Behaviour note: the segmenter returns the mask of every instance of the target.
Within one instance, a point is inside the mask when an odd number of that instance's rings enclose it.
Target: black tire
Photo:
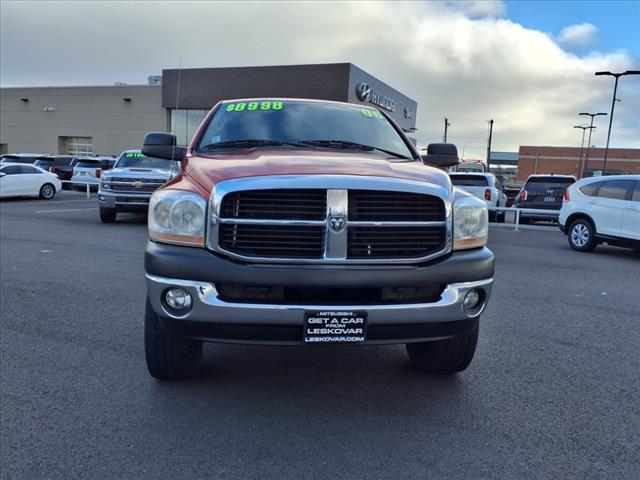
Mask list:
[[[117,211],[114,209],[106,208],[102,208],[102,206],[99,210],[100,216],[101,221],[104,223],[112,223],[116,222],[117,215]]]
[[[144,332],[146,361],[149,373],[155,378],[163,380],[177,380],[191,378],[198,374],[203,346],[203,342],[183,337],[173,334],[166,329],[153,309],[147,297],[145,311],[145,323]]]
[[[498,214],[494,211],[489,211],[489,222],[497,222]]]
[[[585,218],[579,218],[571,223],[567,231],[567,236],[570,247],[577,251],[588,252],[593,250],[598,245],[595,236],[595,229],[591,221]]]
[[[498,213],[497,220],[498,223],[505,223],[506,216],[506,212],[502,211],[503,212]]]
[[[528,225],[530,222],[530,220],[525,218],[526,219],[520,218],[519,220],[519,224],[524,225]]]
[[[451,374],[465,370],[472,361],[476,349],[479,327],[477,322],[472,331],[468,333],[447,339],[429,342],[414,343],[410,343],[406,345],[408,355],[415,368],[422,372],[429,373]]]
[[[55,196],[56,190],[54,186],[50,183],[45,183],[45,184],[41,186],[39,193],[39,198],[47,200],[51,199]]]

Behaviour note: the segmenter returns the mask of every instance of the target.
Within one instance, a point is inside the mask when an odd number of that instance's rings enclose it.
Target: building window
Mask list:
[[[192,138],[200,124],[209,110],[171,110],[171,131],[177,138],[177,145],[186,146],[190,143]]]
[[[77,156],[91,156],[93,153],[92,137],[59,137],[59,150],[61,154],[65,154]]]

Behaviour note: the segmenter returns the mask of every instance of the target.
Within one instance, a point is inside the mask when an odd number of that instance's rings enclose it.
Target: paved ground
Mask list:
[[[146,234],[144,217],[131,216],[116,225],[99,224],[95,202],[67,192],[54,201],[0,201],[1,256],[0,313],[0,477],[5,478],[295,478],[630,478],[640,478],[640,344],[638,288],[640,281],[640,255],[604,246],[591,255],[572,252],[559,232],[493,230],[491,244],[498,258],[493,300],[482,321],[480,342],[472,367],[456,377],[422,376],[409,368],[403,347],[335,348],[272,348],[210,345],[205,353],[205,372],[200,379],[179,383],[159,383],[148,376],[144,362],[142,325],[144,289],[142,253]]]

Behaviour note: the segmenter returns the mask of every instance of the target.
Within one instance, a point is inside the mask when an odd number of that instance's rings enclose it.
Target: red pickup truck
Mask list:
[[[182,161],[180,174],[155,192],[150,200],[145,265],[147,284],[145,346],[148,371],[159,379],[185,378],[197,374],[204,341],[270,345],[365,344],[406,344],[409,357],[419,370],[451,374],[465,369],[473,359],[481,316],[491,295],[495,257],[485,246],[489,229],[486,203],[453,187],[446,173],[429,166],[458,162],[455,147],[445,144],[431,145],[424,158],[389,115],[367,106],[316,100],[259,98],[219,102],[207,115],[188,148],[176,146],[176,137],[167,133],[148,133],[142,151],[146,156]]]

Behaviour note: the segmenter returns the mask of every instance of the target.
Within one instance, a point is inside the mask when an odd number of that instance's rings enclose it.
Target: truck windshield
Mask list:
[[[358,105],[345,105],[295,100],[258,100],[242,102],[224,102],[211,119],[195,151],[209,153],[255,147],[282,147],[321,148],[364,151],[387,158],[414,159],[413,155],[403,139],[385,116],[376,109]]]
[[[152,157],[148,157],[139,152],[127,152],[121,156],[117,163],[117,168],[133,168],[154,169],[173,170],[178,171],[180,166],[178,162]]]

